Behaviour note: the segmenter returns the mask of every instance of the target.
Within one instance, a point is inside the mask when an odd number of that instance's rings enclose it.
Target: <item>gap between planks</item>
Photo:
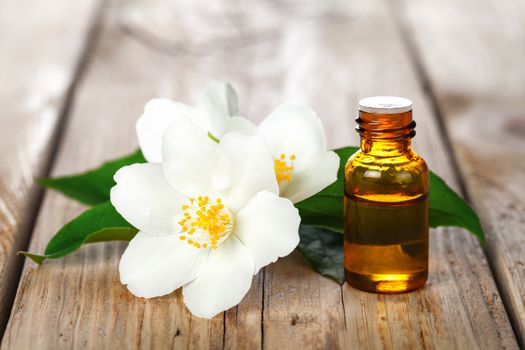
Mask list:
[[[448,152],[453,171],[461,193],[464,199],[472,203],[459,163],[452,141],[447,129],[445,120],[435,92],[430,82],[430,78],[423,62],[419,51],[410,30],[407,25],[403,23],[402,18],[399,13],[401,5],[396,1],[392,2],[386,1],[391,11],[394,22],[413,65],[421,83],[421,88],[427,98],[432,109],[432,114],[436,121],[440,135],[444,145]],[[487,253],[486,249],[482,250],[489,264],[490,271],[495,282],[499,293],[502,295],[502,287],[494,271],[493,265],[490,258]],[[508,315],[509,313],[509,306],[505,299],[502,297],[503,304]],[[511,323],[512,329],[517,338],[519,335],[512,321]]]
[[[99,0],[93,15],[84,43],[71,79],[65,91],[64,100],[60,109],[57,120],[49,141],[49,149],[43,163],[43,168],[38,177],[48,177],[53,168],[56,157],[60,148],[64,133],[66,131],[68,118],[74,99],[76,89],[79,85],[92,57],[92,53],[98,39],[100,31],[101,20],[103,13],[107,7],[108,0]],[[23,251],[27,251],[43,201],[44,195],[44,189],[38,185],[34,184],[34,192],[29,194],[29,205],[26,216],[23,220],[19,233],[22,238],[20,241],[18,249]],[[19,285],[25,258],[17,255],[16,261],[7,279],[8,283],[5,305],[0,305],[5,311],[3,319],[0,319],[0,345],[4,334],[14,302]]]
[[[261,335],[261,344],[271,349],[272,342],[278,344],[280,340],[282,344],[290,344],[290,341],[293,341],[293,336],[298,333],[302,330],[314,332],[318,330],[321,331],[326,332],[329,330],[329,326],[334,324],[327,323],[326,325],[324,322],[326,320],[321,317],[324,315],[310,314],[301,314],[301,317],[306,316],[303,323],[299,323],[295,328],[290,327],[289,322],[290,322],[287,314],[283,313],[279,309],[280,306],[284,306],[290,303],[294,303],[293,296],[299,295],[294,291],[286,290],[286,283],[280,283],[288,280],[291,282],[289,287],[293,287],[295,291],[299,287],[303,286],[305,291],[309,293],[310,298],[305,298],[304,303],[302,302],[296,303],[295,309],[290,308],[290,311],[297,312],[297,310],[315,312],[333,310],[334,308],[332,304],[324,305],[319,305],[315,302],[321,300],[315,298],[318,297],[314,294],[316,287],[321,292],[326,292],[329,288],[324,284],[325,280],[321,280],[321,277],[315,274],[309,269],[303,268],[304,261],[297,257],[297,254],[288,258],[284,259],[276,265],[270,266],[263,276],[261,281],[260,276],[258,280],[263,283],[262,293],[265,296],[259,299],[257,304],[260,304],[262,298],[262,321],[258,327],[261,327],[261,332],[267,331],[267,337],[263,337],[264,334]],[[425,310],[426,307],[424,303],[420,305],[416,303],[406,304],[404,303],[405,299],[413,299],[417,301],[418,295],[422,295],[420,302],[432,302],[433,298],[425,299],[423,291],[418,292],[409,296],[401,296],[397,298],[392,298],[394,302],[385,305],[383,297],[377,299],[368,295],[362,295],[355,291],[346,289],[342,290],[340,286],[337,290],[337,295],[342,295],[341,299],[343,303],[345,298],[349,298],[351,302],[352,301],[358,301],[360,300],[368,305],[369,305],[368,311],[372,311],[368,315],[371,319],[367,320],[366,317],[362,317],[362,321],[368,331],[378,331],[379,335],[385,335],[385,342],[391,344],[393,343],[398,345],[403,344],[404,340],[402,336],[395,340],[396,334],[404,335],[403,334],[404,331],[405,335],[410,335],[414,329],[401,329],[398,324],[404,322],[397,322],[406,320],[402,318],[405,316],[402,314],[397,315],[395,311],[412,311],[412,315],[413,314],[417,315],[416,311],[418,311],[421,309]],[[448,325],[442,323],[446,320],[440,320],[438,325],[434,325],[432,317],[427,320],[423,320],[422,324],[416,323],[417,319],[411,323],[405,322],[410,326],[419,326],[420,331],[416,334],[421,337],[420,343],[425,345],[425,339],[432,341],[436,341],[440,340],[443,336],[443,334],[439,334],[441,330],[447,332],[449,337],[452,335],[457,333],[453,332],[449,332],[448,329]],[[278,79],[276,84],[272,86],[270,79],[266,79],[261,82],[263,86],[257,91],[257,87],[256,85],[254,91],[259,92],[262,97],[262,101],[259,97],[255,103],[260,104],[255,106],[252,105],[252,110],[265,110],[267,105],[272,105],[275,100],[276,96],[281,94],[276,93],[273,91],[270,96],[265,96],[263,91],[272,91],[271,87],[275,88],[284,85],[282,80]],[[439,307],[443,307],[443,310],[450,314],[456,314],[450,311],[447,307],[448,305],[445,303],[450,299],[445,299],[441,300],[439,297],[442,291],[437,288],[436,285],[432,286],[429,284],[427,289],[428,297],[438,298],[436,305],[433,305],[434,309],[438,309],[439,312]],[[83,262],[82,257],[91,255],[91,257],[103,258],[99,255],[93,257],[93,253],[100,251],[100,253],[108,252],[115,256],[115,250],[111,250],[108,244],[108,248],[104,247],[91,247],[91,249],[86,249],[82,252],[73,257],[69,257],[69,261],[78,261]],[[180,295],[176,295],[168,298],[168,300],[150,301],[147,303],[145,303],[146,310],[152,310],[152,305],[156,305],[158,312],[162,313],[161,307],[159,307],[161,303],[163,303],[162,308],[170,307],[170,301],[174,302],[171,304],[176,304],[177,297],[180,303]],[[98,69],[100,70],[99,75],[106,75],[106,72],[102,70],[105,64],[113,62],[113,63],[117,62],[121,65],[124,65],[124,69],[127,61],[128,55],[125,60],[123,55],[122,58],[123,60],[118,60],[114,61],[115,57],[118,59],[120,56],[115,52],[112,53],[116,56],[112,56],[107,53],[101,61]],[[346,320],[347,315],[354,315],[351,311],[366,311],[361,309],[360,308],[361,304],[357,303],[350,302],[346,305],[348,310],[344,311],[343,317],[341,319],[342,323],[344,319],[345,327],[343,328],[347,329],[346,324],[347,318]],[[74,328],[72,332],[72,342],[80,341],[84,338],[89,337],[86,339],[96,341],[97,339],[92,338],[94,334],[85,334],[77,333],[80,327],[78,323]],[[93,266],[87,266],[84,272],[84,266],[82,266],[82,274],[79,279],[79,289],[81,288],[85,295],[86,290],[89,291],[90,285],[84,278],[87,274],[86,270],[87,271],[93,267]],[[147,332],[152,330],[150,324],[148,325],[146,321],[143,328],[143,322],[142,321],[139,331],[139,341],[145,340],[141,345],[147,346],[147,339],[143,339],[144,335],[152,335]],[[64,298],[62,306],[66,308],[69,307],[69,311],[71,311],[74,318],[76,309],[79,305],[79,301],[75,299],[71,300],[73,304],[67,305],[67,295],[62,295]],[[174,307],[169,314],[170,317],[173,318],[175,312],[180,311],[179,315],[182,319],[186,319],[186,317],[189,317],[189,321],[192,325],[190,326],[193,327],[193,323],[197,323],[200,321],[193,321],[192,323],[192,318],[182,309],[176,308]],[[139,89],[144,83],[141,79],[137,85],[132,85],[135,81],[130,78],[130,80],[121,82],[126,84],[125,86],[131,90],[133,89],[143,91]],[[84,317],[84,312],[89,313],[90,312],[89,308],[94,305],[89,301],[93,301],[90,299],[86,299],[85,302],[86,306],[84,310],[80,310],[80,314],[77,314],[77,318],[76,321],[80,320],[79,315]],[[126,308],[129,308],[131,303],[141,304],[134,299],[129,300],[125,298],[129,295],[122,292],[122,295],[118,295],[121,301],[123,300],[126,304]],[[115,36],[116,40],[109,40],[114,38],[108,38],[107,44],[111,43],[112,47],[114,51],[118,51],[119,47],[118,34],[113,33]],[[26,332],[30,331],[34,331],[34,329],[30,328],[31,322],[27,322],[27,318],[24,316],[20,316],[22,321],[25,321],[24,325],[24,329]],[[346,87],[348,93],[355,93],[355,91],[359,91],[360,94],[367,92],[367,87],[368,86],[361,86],[362,89],[353,89]],[[22,301],[27,302],[24,307],[27,311],[28,307],[31,312],[29,304],[34,303],[35,298],[27,297],[26,295],[27,299],[21,299]],[[183,91],[194,90],[184,86],[178,86],[178,92],[177,96],[184,95]],[[279,299],[276,298],[281,295],[286,296],[287,291],[292,295],[292,299],[282,299],[282,303],[279,305]],[[290,72],[297,74],[297,67],[286,66],[286,70],[290,75]],[[335,126],[331,130],[331,136],[335,136],[341,129],[346,132],[345,128],[335,128]],[[102,104],[98,100],[102,95],[98,95],[92,100],[86,98],[87,102],[92,102],[98,104],[96,105]],[[74,264],[72,264],[71,270],[69,270],[72,274],[67,278],[71,281],[75,282],[74,271]],[[344,111],[348,111],[348,108],[343,108],[346,106],[342,106],[339,110],[335,110],[339,113],[332,113],[332,115],[341,115]],[[88,84],[86,90],[89,88],[89,95],[96,91],[97,85],[93,86]],[[33,296],[38,295],[38,290],[36,290],[37,285],[31,285],[31,281],[27,283],[33,288],[32,290]],[[294,76],[283,82],[297,84],[299,81],[292,79],[295,77],[297,80],[297,76]],[[346,28],[348,27],[340,27],[343,23],[347,23],[342,21],[338,24],[337,28],[339,28],[337,33],[343,33],[342,29]],[[194,76],[190,75],[191,71],[190,69],[187,77],[187,82],[194,81]],[[84,118],[80,117],[86,117],[86,114],[81,111],[76,111],[81,113],[76,121],[78,122]],[[373,311],[378,311],[385,315],[385,319],[374,316],[377,314]],[[90,315],[94,316],[97,322],[101,322],[102,320],[96,312]],[[351,326],[356,325],[356,321],[348,317],[348,324]],[[349,57],[349,53],[345,53],[344,59],[345,63],[344,67],[348,67],[347,62],[346,62]],[[44,269],[44,271],[40,271],[40,274],[37,278],[43,278],[41,275],[47,273],[51,268],[47,269]],[[111,280],[103,287],[113,286],[116,280]],[[283,268],[288,266],[289,276],[283,274]],[[281,327],[286,331],[290,332],[281,337],[278,336],[281,334]],[[318,46],[314,46],[310,47],[305,47],[311,51],[317,51]],[[317,324],[308,318],[311,317],[314,321],[317,315],[321,321]],[[20,327],[14,327],[21,324],[14,322],[13,330],[20,331]],[[434,328],[438,331],[433,333],[426,337],[422,335],[426,332],[428,333],[434,330]],[[448,339],[450,345],[455,343],[452,341],[461,341],[461,339],[452,339]],[[131,332],[124,333],[131,338],[134,335],[133,328]],[[465,307],[459,311],[468,312],[468,304],[466,307],[462,304],[460,305]],[[47,318],[50,319],[50,323],[56,321],[52,316],[46,315]],[[216,342],[219,344],[224,341],[224,329],[221,335],[222,337],[221,341]],[[15,331],[13,331],[13,340],[23,340],[19,338],[17,339]],[[55,272],[60,273],[60,264],[54,264],[58,271]],[[303,90],[306,94],[308,87],[301,87],[301,95]],[[463,283],[463,286],[453,285],[457,288],[465,289],[465,283]],[[95,302],[100,299],[105,297],[99,295],[95,297]],[[237,308],[246,307],[246,300]],[[38,317],[39,310],[33,310],[35,311],[30,313],[33,315],[37,314]],[[234,313],[238,310],[232,310],[227,312],[229,317],[231,313]],[[287,91],[277,90],[275,91],[280,91],[283,95],[287,95]],[[125,42],[124,44],[128,44],[130,48],[137,48],[129,43]],[[442,268],[445,269],[452,270],[452,268],[447,265]],[[301,308],[305,306],[310,306],[310,309],[302,310]],[[392,86],[397,86],[397,80],[393,82],[391,82]],[[436,270],[436,278],[439,278],[443,273],[438,274]],[[245,74],[250,74],[249,77],[253,73],[250,69]],[[116,294],[121,293],[116,287],[116,291],[112,291]],[[458,317],[451,317],[450,320],[458,320]],[[137,93],[137,97],[143,97],[142,93]],[[234,332],[231,328],[235,328],[229,326],[229,329],[226,331]],[[119,339],[106,339],[106,341],[110,341],[114,340],[115,342]],[[107,261],[100,261],[100,264],[105,264],[106,266]],[[96,77],[94,77],[91,83],[96,83]],[[356,337],[360,335],[356,331],[355,334],[351,334]],[[299,275],[299,279],[295,276],[298,272],[302,274]],[[402,304],[403,308],[396,306],[396,304]],[[264,64],[264,60],[261,60],[257,63]],[[325,106],[318,100],[319,106]],[[453,298],[455,295],[452,294],[447,297]],[[183,64],[184,58],[179,58],[179,61],[182,61]],[[375,86],[376,87],[368,87],[369,88],[377,89],[379,87]],[[122,109],[117,111],[124,112],[127,110]],[[110,68],[115,71],[116,67],[114,66]],[[304,283],[310,281],[310,284],[303,285]],[[62,165],[66,168],[66,161]],[[129,309],[132,316],[133,309]],[[317,45],[320,43],[314,42],[311,43]],[[273,64],[274,62],[270,60],[269,64]],[[412,92],[417,94],[417,89]],[[126,101],[131,97],[126,96]],[[101,310],[104,315],[106,310]],[[367,322],[368,320],[370,323],[367,328]],[[385,324],[388,322],[386,321],[392,321],[392,323]],[[469,334],[469,336],[474,337],[474,334]],[[198,58],[195,58],[196,63],[198,62]],[[352,73],[344,70],[342,72]],[[171,67],[171,70],[178,67]],[[254,280],[254,286],[257,281],[257,280]],[[224,318],[221,323],[224,325]],[[319,332],[321,337],[324,334]],[[151,61],[146,60],[146,64]],[[83,125],[79,124],[78,126],[79,128]],[[339,136],[343,136],[343,134],[339,133]],[[258,298],[252,298],[255,299],[260,298],[256,295],[254,295]],[[272,303],[270,303],[269,299],[272,299]],[[107,59],[108,54],[111,58]],[[408,70],[409,67],[403,67]],[[354,99],[358,96],[352,96]],[[93,265],[92,258],[90,262]],[[62,313],[58,316],[64,316]],[[317,340],[322,340],[321,338],[317,338]],[[475,342],[471,342],[470,344],[475,344]],[[306,56],[306,60],[310,57]],[[280,73],[279,69],[276,73]],[[109,111],[104,112],[110,114]],[[70,130],[70,132],[74,132],[74,130]],[[430,148],[430,144],[426,146]],[[67,162],[67,166],[69,166],[69,162]],[[103,275],[99,278],[103,279]],[[463,298],[463,294],[459,297]],[[137,310],[142,308],[139,306]],[[477,316],[481,316],[478,312]],[[336,322],[332,322],[337,326]],[[140,333],[144,333],[141,337]],[[336,340],[334,336],[332,340]],[[205,337],[202,341],[206,341]],[[187,88],[182,90],[182,87]],[[31,277],[28,277],[28,282]],[[482,317],[486,314],[481,314]],[[265,319],[268,322],[264,323]],[[372,344],[379,344],[377,343],[369,343]],[[438,283],[442,281],[437,280]],[[490,292],[491,290],[489,287],[488,289]],[[451,293],[455,291],[454,288]],[[175,334],[175,329],[172,329],[174,332]],[[359,316],[356,312],[355,315]],[[284,63],[288,63],[285,60]],[[185,68],[184,66],[179,68]],[[373,66],[368,68],[374,68]],[[121,77],[117,75],[117,78]],[[104,80],[107,78],[104,76]],[[117,84],[116,87],[120,87]],[[283,97],[279,97],[280,100]],[[331,115],[328,112],[327,115]],[[75,145],[73,142],[71,145]],[[34,276],[37,274],[33,274],[33,278]],[[59,277],[56,274],[55,277]],[[454,280],[456,280],[453,274]],[[452,281],[448,281],[448,282],[452,283]],[[120,288],[121,291],[124,288]],[[298,294],[301,291],[297,291]],[[122,309],[127,311],[128,309]],[[86,321],[84,318],[82,321]],[[455,325],[452,322],[451,325]],[[67,327],[67,325],[61,324]],[[42,327],[46,327],[43,324]],[[54,339],[48,339],[51,341]],[[150,341],[154,341],[151,338]],[[442,239],[439,240],[441,243]],[[263,85],[265,83],[268,85]],[[456,263],[458,261],[453,261]],[[314,290],[312,293],[312,288]],[[88,93],[85,93],[86,96]],[[266,100],[263,98],[266,97]],[[127,105],[127,102],[124,103]],[[342,141],[342,138],[339,139]],[[265,292],[268,290],[268,293]],[[144,316],[144,313],[141,314]],[[74,133],[71,135],[75,135]],[[101,137],[104,135],[100,135]],[[40,283],[42,280],[40,279]],[[331,288],[331,284],[329,287]],[[63,291],[59,291],[60,293]],[[397,303],[395,302],[397,299]],[[80,342],[77,344],[81,344]],[[335,343],[331,343],[332,345]],[[183,71],[182,69],[179,70]],[[258,107],[260,108],[253,108]],[[71,320],[74,321],[75,319]],[[339,319],[335,320],[338,321]],[[198,326],[194,327],[197,328]],[[312,57],[309,58],[312,59]],[[237,69],[234,70],[237,71]],[[301,73],[301,71],[298,72]],[[120,117],[123,118],[123,116]],[[108,283],[111,282],[111,284]],[[363,340],[366,341],[366,339]]]
[[[451,139],[446,126],[442,111],[435,93],[430,82],[430,78],[421,58],[420,54],[415,44],[408,27],[403,22],[399,13],[401,5],[398,2],[398,0],[392,1],[385,1],[392,15],[393,21],[401,39],[402,44],[405,46],[407,54],[418,78],[421,89],[425,95],[431,109],[431,113],[435,120],[439,132],[439,136],[448,154],[455,180],[458,185],[460,192],[466,200],[470,202],[469,196],[465,182],[458,160],[456,153],[453,147]]]
[[[392,2],[386,1],[391,12],[397,29],[418,76],[418,80],[421,84],[421,88],[425,95],[432,109],[432,114],[436,121],[440,135],[444,145],[448,152],[452,168],[461,193],[464,199],[472,205],[472,201],[466,185],[465,178],[461,170],[456,152],[453,147],[453,143],[446,126],[445,118],[438,101],[437,96],[431,84],[429,75],[421,58],[421,56],[410,30],[407,25],[403,23],[402,18],[399,12],[401,6],[397,0]],[[483,247],[483,253],[487,260],[490,271],[500,295],[505,295],[501,282],[495,272],[492,260],[485,247]],[[507,314],[510,317],[512,309],[505,297],[501,299]],[[521,338],[515,322],[511,322],[512,329],[517,339]]]
[[[440,105],[440,97],[438,91],[440,84],[439,79],[435,88],[432,83],[430,68],[426,66],[432,64],[424,61],[423,51],[429,48],[417,41],[412,17],[406,13],[410,5],[407,1],[397,0],[393,2],[387,2],[410,58],[420,78],[422,89],[425,93],[433,110],[443,141],[450,155],[451,161],[463,196],[474,208],[479,202],[479,198],[473,198],[469,190],[468,181],[465,170],[460,167],[460,158],[465,162],[465,157],[461,158],[456,151],[457,139],[455,143],[447,127],[447,112]],[[505,273],[504,268],[498,265],[498,256],[497,249],[485,245],[483,252],[487,259],[489,268],[496,285],[498,291],[502,298],[503,305],[511,322],[510,323],[515,336],[521,346],[525,346],[525,339],[523,335],[523,320],[519,310],[518,303],[507,289],[515,286],[511,276]],[[482,218],[482,223],[485,230],[487,240],[490,241],[492,233],[490,218]],[[509,91],[509,95],[517,93],[516,89]],[[498,52],[498,48],[491,48],[491,52]],[[500,105],[503,101],[496,101]],[[508,39],[511,44],[513,39]],[[434,8],[436,12],[439,7]],[[453,111],[448,113],[454,115]],[[462,8],[458,7],[456,11]],[[502,240],[505,241],[505,235]],[[483,6],[480,2],[479,6]]]

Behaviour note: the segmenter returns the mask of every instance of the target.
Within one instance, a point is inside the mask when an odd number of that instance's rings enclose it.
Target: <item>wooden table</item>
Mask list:
[[[165,348],[294,349],[368,348],[513,349],[525,345],[525,54],[525,6],[516,0],[463,0],[277,1],[59,0],[5,0],[0,3],[0,331],[2,349],[121,348],[161,349]],[[432,168],[468,199],[479,213],[489,242],[485,250],[464,230],[452,228],[431,230],[430,280],[423,289],[403,295],[378,295],[361,292],[316,274],[298,252],[271,265],[254,277],[252,289],[240,305],[208,321],[192,317],[183,304],[180,292],[161,298],[146,300],[133,297],[119,282],[117,264],[126,243],[92,244],[63,260],[49,261],[40,267],[15,255],[22,248],[40,253],[55,231],[85,208],[58,194],[42,190],[33,184],[35,178],[76,173],[132,151],[137,147],[133,126],[147,99],[160,96],[190,102],[211,79],[228,80],[238,89],[242,114],[258,122],[283,100],[296,99],[311,105],[323,119],[331,147],[358,144],[353,126],[359,98],[387,93],[412,98],[418,127],[414,146]]]

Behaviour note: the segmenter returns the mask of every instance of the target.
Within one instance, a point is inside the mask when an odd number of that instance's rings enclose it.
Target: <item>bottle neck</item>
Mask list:
[[[362,151],[365,153],[377,156],[386,157],[390,157],[397,156],[410,151],[411,149],[411,139],[406,139],[397,141],[393,141],[377,140],[361,137],[360,146]]]
[[[361,135],[361,150],[365,153],[381,157],[394,157],[410,151],[411,147],[411,139],[415,134],[415,123],[412,119],[412,111],[395,114],[383,114],[371,113],[360,111],[359,116],[356,120],[357,124],[356,130]]]

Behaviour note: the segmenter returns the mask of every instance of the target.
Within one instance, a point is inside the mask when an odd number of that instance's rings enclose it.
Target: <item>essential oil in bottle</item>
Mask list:
[[[345,197],[344,264],[346,281],[352,286],[365,291],[385,293],[404,292],[423,286],[428,277],[428,242],[429,238],[428,215],[428,169],[424,160],[411,150],[411,140],[415,134],[415,123],[412,118],[412,101],[398,97],[379,96],[364,99],[359,102],[359,116],[356,120],[356,129],[361,138],[361,149],[348,160],[345,169]]]

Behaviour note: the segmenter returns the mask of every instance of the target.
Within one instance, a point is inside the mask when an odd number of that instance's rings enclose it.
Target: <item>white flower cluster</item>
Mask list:
[[[195,316],[209,318],[239,303],[249,290],[253,276],[263,267],[292,252],[299,242],[299,214],[293,204],[313,195],[336,180],[340,160],[335,153],[326,149],[326,140],[321,122],[314,112],[300,105],[287,103],[279,107],[257,127],[247,119],[238,116],[237,95],[229,84],[213,83],[201,95],[195,107],[163,99],[154,99],[147,103],[144,113],[137,122],[137,131],[140,147],[148,163],[131,165],[120,169],[115,176],[116,185],[111,189],[111,202],[119,213],[139,231],[122,256],[119,268],[121,281],[136,296],[150,298],[168,294],[182,286],[185,304]]]

